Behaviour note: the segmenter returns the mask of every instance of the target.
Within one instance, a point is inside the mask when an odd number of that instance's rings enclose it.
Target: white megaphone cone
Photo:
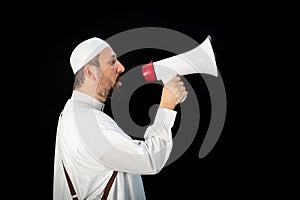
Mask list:
[[[150,62],[149,64],[142,66],[142,73],[146,81],[150,81],[161,80],[165,84],[171,79],[177,75],[184,75],[198,73],[203,73],[212,75],[218,77],[218,72],[215,59],[215,56],[212,48],[210,35],[208,36],[204,42],[195,48],[187,52],[161,60],[154,62]],[[181,102],[182,102],[186,99],[184,98]]]

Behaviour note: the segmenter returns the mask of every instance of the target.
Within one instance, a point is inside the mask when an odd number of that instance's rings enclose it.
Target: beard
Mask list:
[[[117,79],[114,84],[113,81],[105,76],[102,76],[98,84],[97,93],[101,98],[102,99],[106,100],[112,97],[113,92],[116,85],[117,85],[118,81],[120,78],[120,76],[119,75]]]

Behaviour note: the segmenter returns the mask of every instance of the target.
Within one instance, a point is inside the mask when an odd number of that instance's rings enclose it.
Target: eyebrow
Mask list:
[[[115,55],[111,55],[111,57],[110,57],[108,62],[106,63],[108,64],[113,60],[117,59],[116,58],[116,55],[114,54]]]

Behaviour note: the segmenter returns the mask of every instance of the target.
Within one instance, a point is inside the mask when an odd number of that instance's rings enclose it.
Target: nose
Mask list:
[[[117,62],[117,72],[120,73],[124,72],[125,71],[125,67],[118,61]]]

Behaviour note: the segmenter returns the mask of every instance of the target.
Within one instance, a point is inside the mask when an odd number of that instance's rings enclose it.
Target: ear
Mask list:
[[[96,80],[96,76],[95,71],[92,67],[93,66],[86,65],[84,68],[84,72],[85,76],[95,81]]]

